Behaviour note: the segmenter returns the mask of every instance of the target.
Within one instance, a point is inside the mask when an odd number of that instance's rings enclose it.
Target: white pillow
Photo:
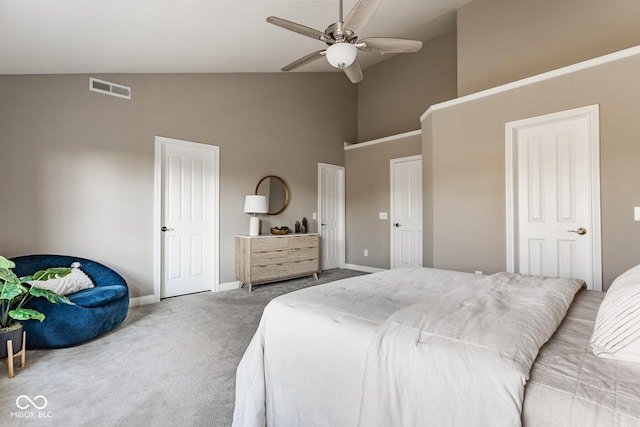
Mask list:
[[[84,289],[92,288],[95,286],[89,277],[84,272],[80,270],[80,264],[76,262],[71,265],[72,268],[69,274],[61,278],[57,278],[44,281],[30,281],[29,284],[34,285],[39,288],[50,290],[60,295],[66,295],[77,292]]]
[[[640,264],[621,274],[611,285],[599,309],[591,341],[592,350],[596,356],[600,357],[640,363]]]

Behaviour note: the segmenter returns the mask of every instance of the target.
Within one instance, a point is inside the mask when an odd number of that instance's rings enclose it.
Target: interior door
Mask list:
[[[163,138],[161,142],[161,227],[159,231],[161,235],[161,297],[168,297],[209,290],[216,290],[217,284],[217,192],[218,170],[218,147]]]
[[[344,180],[344,167],[327,164],[319,163],[318,168],[318,204],[320,231],[320,259],[321,269],[325,270],[343,267],[345,263],[345,238],[344,233],[345,211]]]
[[[410,157],[391,160],[391,268],[415,266],[422,266],[423,235],[422,230],[422,156],[412,156]]]
[[[600,269],[598,259],[599,223],[592,214],[599,209],[593,174],[593,156],[597,155],[592,148],[592,116],[583,114],[544,116],[516,129],[514,133],[516,209],[516,244],[515,271],[526,274],[541,275],[552,277],[573,277],[585,280],[590,289],[600,289],[602,276],[597,273]]]

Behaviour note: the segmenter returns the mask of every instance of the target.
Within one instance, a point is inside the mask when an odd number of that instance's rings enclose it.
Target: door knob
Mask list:
[[[161,229],[162,232],[173,231],[173,229],[171,228],[165,227],[167,226],[162,226]]]
[[[568,230],[568,232],[572,232],[577,234],[580,235],[584,235],[588,232],[587,231],[586,229],[581,227],[576,230]]]
[[[396,222],[394,225],[394,227],[399,227],[402,225]]]

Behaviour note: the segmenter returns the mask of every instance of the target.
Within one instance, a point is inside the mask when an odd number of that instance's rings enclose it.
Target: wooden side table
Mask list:
[[[0,359],[4,363],[8,363],[8,377],[11,379],[14,375],[14,367],[13,363],[15,357],[20,356],[20,368],[24,368],[26,361],[26,331],[23,331],[22,347],[19,352],[15,353],[13,351],[13,344],[11,339],[7,341],[7,359]]]

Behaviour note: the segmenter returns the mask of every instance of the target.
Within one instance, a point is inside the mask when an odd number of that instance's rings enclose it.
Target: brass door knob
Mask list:
[[[576,234],[580,235],[584,235],[588,232],[587,231],[586,229],[581,227],[576,230],[568,230],[568,232],[576,233]]]

